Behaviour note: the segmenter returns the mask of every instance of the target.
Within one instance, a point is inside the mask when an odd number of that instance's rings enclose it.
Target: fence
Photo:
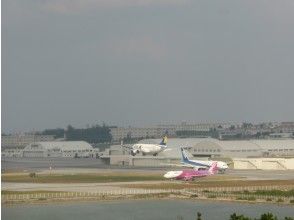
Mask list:
[[[157,189],[153,190],[143,189],[121,189],[117,190],[109,190],[97,192],[55,192],[33,193],[25,193],[20,192],[16,194],[2,194],[1,198],[2,202],[13,201],[39,200],[56,199],[92,199],[101,199],[109,197],[129,196],[136,195],[152,195],[163,193],[170,193],[174,191],[172,190],[165,190]]]
[[[149,197],[153,195],[164,193],[170,194],[174,194],[190,196],[194,196],[196,195],[200,197],[211,198],[237,198],[246,200],[246,198],[253,197],[256,199],[271,200],[275,200],[280,199],[284,201],[294,201],[294,197],[263,195],[251,194],[248,192],[253,192],[259,190],[272,190],[276,189],[281,190],[286,190],[293,189],[293,185],[285,185],[281,186],[262,186],[228,187],[208,187],[202,188],[168,189],[140,189],[126,188],[114,189],[102,190],[95,192],[34,192],[30,193],[20,192],[12,194],[2,194],[2,202],[13,201],[39,200],[56,199],[99,199],[114,198],[130,196],[139,195]]]

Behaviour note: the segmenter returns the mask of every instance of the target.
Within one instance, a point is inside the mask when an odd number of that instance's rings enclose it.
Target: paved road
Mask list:
[[[87,158],[32,158],[3,158],[2,156],[1,161],[2,171],[11,170],[28,170],[35,171],[44,169],[48,169],[49,167],[56,168],[93,168],[104,167],[106,166],[101,159]]]

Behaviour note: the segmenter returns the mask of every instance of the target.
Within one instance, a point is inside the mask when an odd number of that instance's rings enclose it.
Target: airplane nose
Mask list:
[[[163,177],[167,178],[171,178],[169,173],[167,173],[163,175],[165,176]]]

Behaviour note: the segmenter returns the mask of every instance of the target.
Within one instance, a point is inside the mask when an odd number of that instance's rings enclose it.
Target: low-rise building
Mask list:
[[[99,150],[94,149],[91,145],[84,141],[61,141],[57,142],[35,142],[28,145],[24,148],[22,157],[68,157],[72,158],[87,157],[97,157],[98,155]]]
[[[12,135],[2,135],[1,138],[1,147],[2,149],[9,148],[23,148],[27,145],[33,142],[39,142],[52,141],[54,140],[54,136],[52,135],[43,135],[25,134],[16,134]]]

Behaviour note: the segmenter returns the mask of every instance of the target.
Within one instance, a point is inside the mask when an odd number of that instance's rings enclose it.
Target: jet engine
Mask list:
[[[131,150],[131,155],[134,156],[139,153],[139,150]]]

